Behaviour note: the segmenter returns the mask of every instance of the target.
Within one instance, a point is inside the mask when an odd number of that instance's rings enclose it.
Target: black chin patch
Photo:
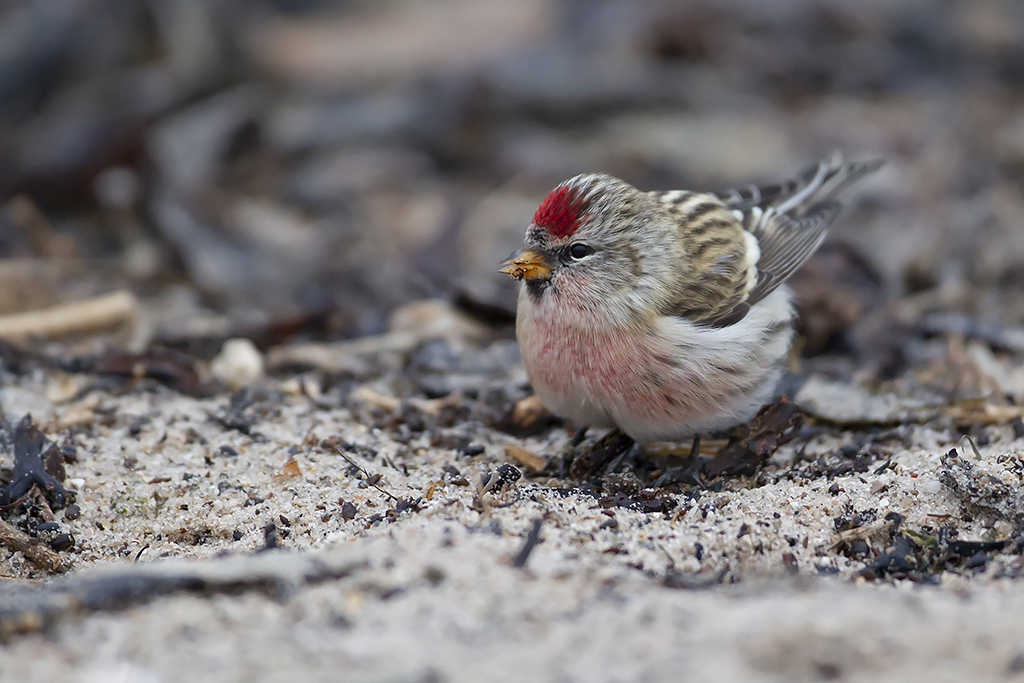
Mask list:
[[[550,280],[546,279],[534,279],[530,280],[526,280],[526,288],[529,295],[534,301],[538,301],[543,296],[544,292],[550,288],[551,284]]]

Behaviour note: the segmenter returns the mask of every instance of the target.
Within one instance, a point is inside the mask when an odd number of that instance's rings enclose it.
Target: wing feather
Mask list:
[[[756,239],[760,254],[756,264],[756,285],[740,290],[724,305],[718,308],[713,315],[699,321],[719,328],[741,321],[751,307],[769,295],[806,262],[821,245],[841,207],[838,199],[840,195],[864,177],[878,169],[884,162],[880,160],[845,163],[837,153],[829,159],[806,169],[790,181],[764,186],[753,185],[716,194],[727,208],[739,216],[744,228]]]

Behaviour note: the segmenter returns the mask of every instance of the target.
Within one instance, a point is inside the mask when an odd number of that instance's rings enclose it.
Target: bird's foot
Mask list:
[[[661,487],[674,484],[689,484],[703,488],[703,482],[701,478],[701,473],[704,463],[700,454],[701,436],[696,434],[693,440],[691,448],[684,464],[680,466],[667,469],[654,483],[653,487]]]

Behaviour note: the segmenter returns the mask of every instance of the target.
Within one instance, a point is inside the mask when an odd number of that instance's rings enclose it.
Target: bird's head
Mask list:
[[[560,297],[581,308],[592,309],[639,305],[652,274],[649,269],[664,259],[658,257],[659,242],[665,242],[657,204],[649,195],[614,177],[604,174],[584,174],[563,182],[548,194],[540,204],[527,230],[523,248],[502,262],[500,272],[525,283],[529,295],[538,299],[550,296]]]

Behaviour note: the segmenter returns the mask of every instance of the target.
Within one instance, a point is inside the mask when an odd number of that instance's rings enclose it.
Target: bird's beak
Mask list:
[[[499,265],[503,266],[499,270],[517,281],[528,280],[546,280],[550,278],[551,270],[544,253],[528,249],[517,252]]]

